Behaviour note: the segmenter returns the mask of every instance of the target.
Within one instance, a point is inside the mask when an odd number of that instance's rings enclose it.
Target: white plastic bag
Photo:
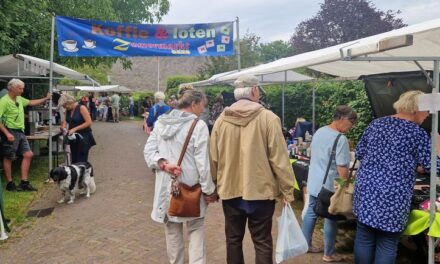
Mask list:
[[[281,216],[278,219],[278,235],[276,249],[276,263],[280,263],[285,260],[306,253],[308,250],[308,245],[306,240],[299,225],[290,205],[288,204],[284,206]]]

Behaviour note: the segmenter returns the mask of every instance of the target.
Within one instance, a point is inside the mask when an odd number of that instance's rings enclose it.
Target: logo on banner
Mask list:
[[[121,44],[119,45],[114,47],[114,49],[121,51],[125,51],[128,50],[130,43],[130,42],[117,38],[118,39],[114,39],[113,42],[116,42]]]
[[[228,56],[233,55],[234,51],[232,38],[233,34],[233,22],[226,22],[206,24],[180,25],[167,25],[133,24],[120,23],[78,19],[57,16],[58,49],[60,56],[173,56]]]

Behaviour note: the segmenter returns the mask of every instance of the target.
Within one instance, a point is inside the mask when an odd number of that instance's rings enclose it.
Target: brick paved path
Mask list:
[[[90,157],[95,169],[97,192],[88,199],[79,196],[73,205],[59,205],[55,203],[60,197],[59,190],[54,186],[49,186],[40,199],[32,205],[32,209],[39,209],[47,207],[55,207],[54,213],[49,217],[35,219],[12,233],[10,239],[0,246],[0,263],[139,263],[166,263],[166,253],[163,226],[150,220],[154,187],[154,176],[146,167],[142,154],[146,139],[138,122],[122,122],[117,124],[109,123],[94,123],[93,129],[98,145],[92,149]],[[208,263],[225,263],[224,221],[221,206],[216,204],[209,207],[206,219],[206,228]],[[287,262],[290,263],[321,263],[321,254],[309,254]],[[250,237],[246,236],[244,244],[246,263],[254,263],[254,252]],[[273,235],[276,242],[276,224],[274,220]],[[279,205],[275,217],[280,214]]]

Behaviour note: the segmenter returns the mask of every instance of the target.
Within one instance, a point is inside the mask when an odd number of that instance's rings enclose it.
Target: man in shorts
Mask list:
[[[119,121],[119,116],[120,100],[120,96],[118,93],[114,93],[111,97],[111,103],[113,118],[113,122],[118,123]]]
[[[7,181],[6,190],[11,191],[37,191],[37,189],[32,186],[28,180],[29,169],[33,155],[28,142],[24,133],[25,126],[24,121],[24,107],[28,106],[33,106],[41,104],[52,98],[49,92],[46,97],[40,99],[30,100],[20,97],[24,90],[24,83],[18,79],[12,79],[7,84],[8,93],[0,99],[0,120],[1,118],[0,126],[2,146],[3,162],[4,173]],[[16,159],[17,155],[22,155],[23,157],[21,168],[21,181],[17,187],[12,179],[12,161]]]

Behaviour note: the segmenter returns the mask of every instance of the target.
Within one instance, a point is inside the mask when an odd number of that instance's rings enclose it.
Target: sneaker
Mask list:
[[[37,188],[33,187],[29,182],[25,183],[21,182],[17,188],[18,191],[38,191]]]
[[[10,182],[8,182],[6,186],[6,190],[9,191],[13,192],[17,191],[17,188],[14,182],[12,181]]]

